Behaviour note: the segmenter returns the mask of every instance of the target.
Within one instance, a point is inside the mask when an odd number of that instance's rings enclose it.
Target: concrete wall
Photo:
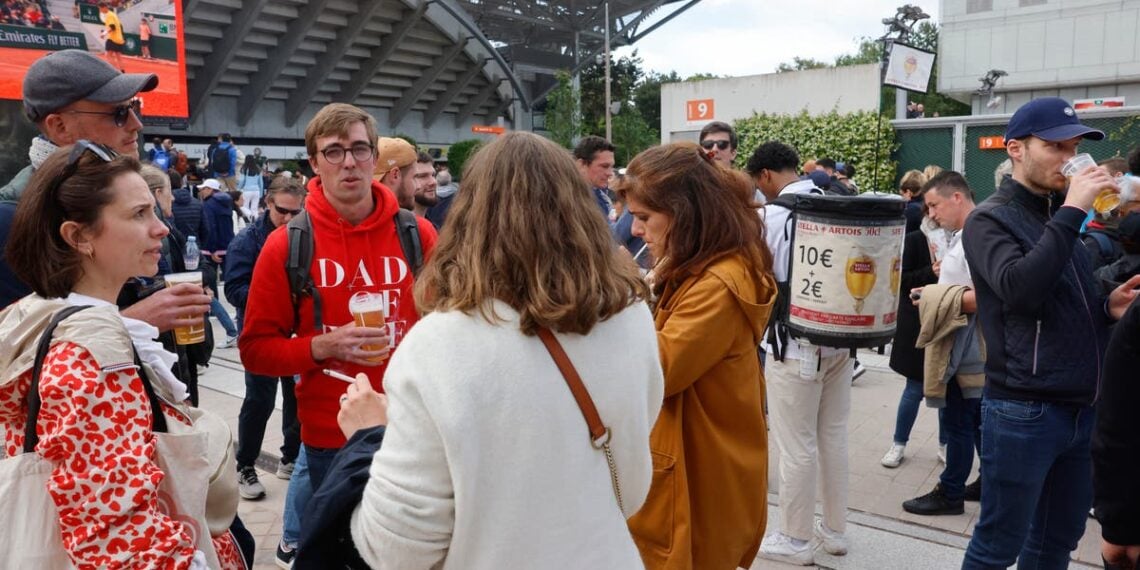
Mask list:
[[[874,110],[878,109],[879,83],[878,64],[863,65],[690,82],[663,84],[661,94],[661,131],[663,144],[675,140],[696,140],[698,132],[704,125],[713,120],[731,123],[738,119],[749,117],[756,113],[781,114],[797,114],[804,110],[813,115],[828,113],[834,109],[841,113]],[[708,99],[714,100],[713,116],[703,121],[689,121],[686,112],[687,101]]]
[[[1075,98],[1129,96],[1128,104],[1140,104],[1140,78],[1140,45],[1136,32],[1140,24],[1140,0],[1036,0],[990,0],[991,9],[968,13],[970,7],[984,7],[986,3],[975,0],[941,0],[938,91],[966,98],[981,85],[978,80],[990,69],[1002,69],[1010,74],[999,81],[996,92],[1007,94],[1005,103],[997,109],[980,109],[987,113],[1012,112],[1017,106],[1033,97],[1048,95]],[[979,103],[974,101],[975,112],[979,112]]]

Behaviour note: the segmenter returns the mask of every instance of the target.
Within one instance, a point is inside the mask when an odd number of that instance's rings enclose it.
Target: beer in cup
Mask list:
[[[1093,208],[1098,214],[1105,215],[1119,207],[1121,202],[1120,195],[1114,189],[1106,188],[1100,192],[1094,200],[1093,204]],[[1097,166],[1093,158],[1087,153],[1079,153],[1074,156],[1065,163],[1061,169],[1061,173],[1071,182],[1072,177],[1076,174],[1086,169],[1090,166],[1096,167]]]
[[[206,338],[206,322],[204,317],[199,317],[198,321],[195,325],[184,327],[178,327],[174,328],[176,344],[181,345],[190,345],[204,342]],[[166,287],[172,287],[182,283],[191,283],[201,288],[203,283],[201,272],[184,272],[165,275]],[[187,317],[193,317],[192,314]]]
[[[361,291],[354,294],[349,301],[349,309],[356,325],[362,327],[383,328],[387,329],[388,306],[383,295],[371,292]],[[360,347],[368,351],[379,351],[385,349],[386,345],[365,344]],[[375,362],[383,361],[383,357],[376,357],[368,360]],[[392,344],[390,334],[388,347]]]

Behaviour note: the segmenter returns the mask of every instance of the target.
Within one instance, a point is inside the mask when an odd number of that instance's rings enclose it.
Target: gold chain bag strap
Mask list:
[[[552,357],[564,378],[582,413],[588,426],[591,442],[594,448],[602,450],[606,458],[617,503],[624,514],[624,507],[615,463],[610,444],[612,434],[609,428],[604,425],[588,391],[560,343],[549,329],[541,327],[536,332]]]

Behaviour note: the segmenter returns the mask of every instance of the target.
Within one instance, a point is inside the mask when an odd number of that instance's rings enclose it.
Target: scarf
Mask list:
[[[29,150],[29,157],[33,169],[38,169],[50,155],[60,148],[42,136],[38,136],[32,139],[32,144]]]
[[[189,397],[186,387],[172,372],[172,368],[177,361],[177,356],[166,350],[156,339],[160,333],[157,328],[145,322],[131,318],[123,317],[120,312],[120,317],[131,338],[140,360],[150,365],[173,396],[175,400],[181,402]],[[66,299],[67,304],[73,305],[110,306],[110,302],[72,292]]]

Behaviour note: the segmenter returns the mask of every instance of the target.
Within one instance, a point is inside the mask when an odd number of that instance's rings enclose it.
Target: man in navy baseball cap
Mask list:
[[[1060,167],[1076,154],[1083,139],[1102,140],[1105,133],[1082,124],[1070,104],[1059,98],[1039,98],[1020,107],[1009,121],[1004,140],[1013,168],[1012,176],[1004,178],[997,192],[973,211],[966,222],[962,240],[973,283],[986,350],[984,399],[981,408],[981,509],[962,568],[984,568],[1065,568],[1082,535],[1092,501],[1091,440],[1100,375],[1110,322],[1118,320],[1137,295],[1140,277],[1132,279],[1105,296],[1093,275],[1089,252],[1078,239],[1082,224],[1097,194],[1116,185],[1105,170],[1091,165],[1067,181]]]
[[[1043,140],[1052,142],[1062,141],[1079,137],[1094,140],[1104,140],[1105,133],[1082,124],[1071,105],[1063,99],[1055,97],[1046,97],[1033,100],[1019,108],[1014,114],[1006,129],[1005,142],[1030,136],[1035,136]]]

